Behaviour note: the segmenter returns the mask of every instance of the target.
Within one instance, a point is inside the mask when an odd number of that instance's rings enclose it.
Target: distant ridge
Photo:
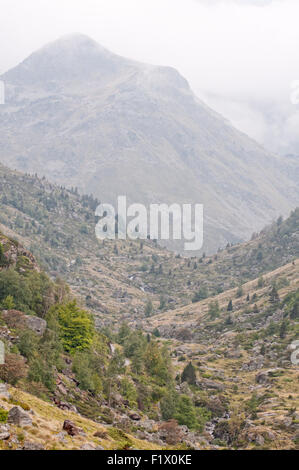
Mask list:
[[[205,226],[204,251],[211,252],[231,241],[235,242],[245,239],[281,214],[286,216],[298,203],[298,186],[291,176],[287,160],[271,154],[245,135],[236,130],[222,117],[210,109],[194,95],[187,81],[175,69],[142,64],[121,57],[108,51],[84,35],[76,34],[58,39],[35,52],[20,64],[2,76],[6,86],[6,104],[0,107],[0,161],[13,168],[45,176],[57,183],[78,188],[83,193],[91,193],[107,202],[112,201],[120,194],[126,194],[130,202],[157,203],[203,203],[205,207]]]

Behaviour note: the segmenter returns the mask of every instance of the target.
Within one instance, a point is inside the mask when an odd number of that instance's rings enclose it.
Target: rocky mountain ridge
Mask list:
[[[285,217],[298,203],[298,188],[293,178],[289,176],[287,159],[272,155],[246,136],[235,129],[223,118],[198,100],[183,77],[173,68],[144,65],[118,56],[104,49],[92,40],[82,35],[73,35],[58,40],[37,51],[16,67],[0,77],[6,84],[6,104],[0,108],[0,125],[1,139],[0,158],[2,162],[26,172],[37,173],[67,187],[78,187],[82,194],[89,192],[104,202],[114,201],[118,195],[126,195],[129,202],[148,203],[203,203],[205,207],[205,244],[202,251],[211,252],[230,242],[242,241],[281,214]]]

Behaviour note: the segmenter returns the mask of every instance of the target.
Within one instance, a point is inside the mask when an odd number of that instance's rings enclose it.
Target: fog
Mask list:
[[[298,137],[299,107],[290,103],[291,83],[299,78],[299,30],[298,26],[299,0],[108,0],[0,0],[0,73],[15,65],[36,49],[62,35],[74,32],[83,32],[114,52],[140,61],[176,67],[187,78],[195,92],[209,104],[228,118],[238,127],[275,151],[286,152],[299,150]]]

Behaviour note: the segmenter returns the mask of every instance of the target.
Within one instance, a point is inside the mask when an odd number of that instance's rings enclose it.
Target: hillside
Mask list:
[[[138,63],[118,56],[106,50],[89,38],[79,34],[61,38],[37,51],[17,66],[0,77],[6,84],[6,104],[0,107],[0,127],[1,139],[0,158],[2,162],[20,170],[46,176],[53,182],[69,187],[78,187],[81,194],[91,193],[105,202],[114,201],[118,195],[126,194],[129,202],[156,203],[203,203],[205,208],[205,241],[203,251],[210,253],[227,244],[244,240],[280,215],[286,216],[298,203],[298,189],[287,160],[270,154],[249,138],[235,129],[223,118],[210,109],[195,96],[186,80],[175,69]]]
[[[31,417],[32,423],[28,422],[24,427],[17,424],[11,424],[6,432],[7,426],[2,424],[0,418],[0,450],[53,450],[57,451],[70,450],[107,450],[122,449],[125,445],[129,445],[133,448],[144,450],[154,450],[162,447],[155,444],[143,441],[114,428],[100,425],[73,412],[60,409],[47,402],[13,387],[8,388],[7,398],[0,392],[0,412],[12,410],[16,405],[23,409],[26,415]],[[80,432],[72,436],[67,433],[63,428],[65,420],[72,422]]]
[[[213,439],[213,443],[221,447],[275,449],[289,449],[298,448],[299,441],[298,408],[299,403],[298,366],[290,360],[295,347],[290,346],[299,339],[298,321],[299,317],[299,258],[296,261],[243,285],[241,294],[238,289],[229,290],[213,298],[207,299],[193,305],[155,316],[143,323],[144,330],[165,338],[171,349],[175,368],[181,374],[189,368],[185,379],[189,385],[189,391],[199,405],[211,410],[213,419],[206,424],[205,430]],[[186,382],[180,386],[186,393]]]
[[[34,253],[43,267],[54,277],[58,276],[64,278],[75,292],[91,307],[101,322],[111,322],[111,316],[118,318],[144,318],[146,302],[151,299],[156,313],[189,304],[197,298],[214,295],[220,292],[227,290],[286,264],[299,256],[298,218],[299,210],[295,210],[286,221],[281,220],[257,234],[253,235],[252,240],[244,244],[229,246],[215,255],[192,259],[179,256],[160,248],[154,242],[124,241],[99,243],[94,234],[95,223],[94,210],[98,202],[91,197],[77,195],[76,191],[70,191],[52,184],[45,179],[12,171],[0,165],[0,223],[5,232],[18,239]]]
[[[142,330],[130,329],[127,324],[118,325],[118,329],[96,331],[88,311],[76,304],[63,281],[52,281],[41,271],[32,255],[17,242],[0,233],[0,339],[6,344],[6,362],[0,369],[0,448],[61,450],[70,449],[221,449],[295,449],[298,445],[298,368],[291,360],[291,344],[298,339],[298,259],[244,285],[188,306],[142,320]],[[1,380],[13,386],[8,388]]]
[[[160,402],[169,390],[175,392],[174,374],[167,346],[154,336],[144,334],[140,331],[134,331],[125,325],[113,333],[95,329],[92,314],[76,301],[70,293],[67,285],[58,280],[52,281],[39,268],[32,255],[17,242],[0,233],[0,339],[5,347],[5,361],[0,366],[0,448],[31,449],[36,450],[41,447],[48,449],[79,449],[84,446],[101,449],[154,449],[171,447],[182,448],[197,448],[204,425],[208,418],[204,408],[196,408],[191,398],[179,393],[174,417],[176,421],[167,422],[168,418],[160,409]],[[9,385],[16,387],[10,393]]]

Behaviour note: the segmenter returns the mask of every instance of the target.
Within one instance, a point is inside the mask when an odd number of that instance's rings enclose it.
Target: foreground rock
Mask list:
[[[30,416],[19,406],[15,406],[9,411],[8,418],[8,423],[13,424],[20,427],[32,426],[32,420]]]
[[[5,440],[9,439],[10,435],[10,426],[8,425],[1,425],[0,428],[0,440]]]
[[[0,383],[0,397],[3,398],[9,399],[10,397],[9,391],[8,390],[8,386],[5,384]]]
[[[73,422],[69,420],[65,420],[63,426],[63,430],[67,432],[70,436],[84,435],[84,431],[80,428],[76,426]]]
[[[26,315],[22,312],[17,310],[11,309],[13,310],[7,310],[3,311],[2,315],[5,321],[10,328],[27,328],[33,331],[37,334],[41,336],[43,335],[47,327],[47,322],[43,319],[36,316]]]
[[[36,442],[26,441],[25,440],[22,450],[31,451],[38,451],[45,450],[44,446],[41,444]]]

